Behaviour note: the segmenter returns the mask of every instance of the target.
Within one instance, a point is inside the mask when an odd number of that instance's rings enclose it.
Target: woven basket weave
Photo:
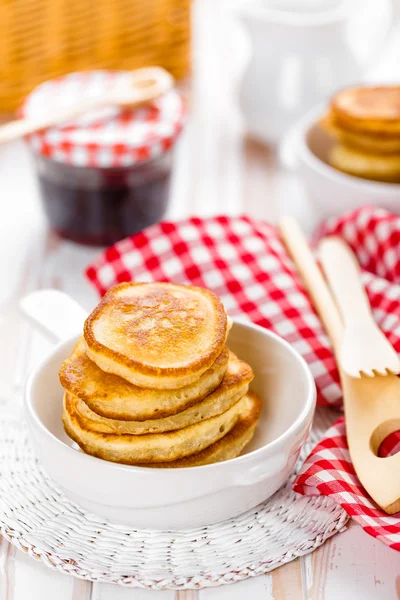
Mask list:
[[[189,69],[190,29],[190,0],[15,0],[0,3],[0,113],[11,112],[18,106],[24,96],[41,82],[68,72],[102,68],[113,69],[132,69],[149,65],[160,65],[168,70],[177,78],[184,76]]]
[[[30,444],[29,437],[21,418],[0,419],[0,534],[21,550],[50,567],[83,579],[158,590],[173,589],[177,590],[201,588],[231,583],[265,573],[300,556],[308,554],[345,527],[349,515],[329,497],[307,497],[296,494],[291,489],[292,477],[272,498],[236,518],[206,527],[180,531],[139,530],[107,521],[72,504],[61,491],[45,474],[36,460]],[[309,440],[302,449],[297,469],[326,427],[315,425]]]

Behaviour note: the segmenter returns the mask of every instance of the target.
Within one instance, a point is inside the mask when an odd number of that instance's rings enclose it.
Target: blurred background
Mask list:
[[[238,103],[244,115],[247,126],[259,137],[261,125],[255,126],[250,115],[257,102],[257,96],[265,101],[263,120],[272,120],[267,110],[274,108],[274,97],[283,110],[297,117],[306,107],[336,91],[338,84],[357,83],[369,77],[388,49],[389,33],[394,33],[400,12],[400,0],[101,0],[97,2],[54,0],[17,0],[0,2],[0,112],[4,117],[17,109],[27,94],[43,81],[72,72],[98,69],[129,70],[151,65],[159,65],[171,72],[180,84],[196,77],[199,71],[209,69],[209,95],[224,87],[220,76],[232,78],[233,73],[241,79],[239,93],[231,97],[230,103]],[[284,126],[273,129],[270,122],[270,136],[275,142]],[[213,77],[219,65],[218,82]]]
[[[304,187],[304,178],[296,172],[292,138],[293,128],[307,112],[324,102],[343,85],[372,82],[400,82],[400,0],[97,0],[16,0],[0,2],[0,112],[4,121],[10,118],[26,96],[41,82],[75,71],[101,69],[130,70],[141,66],[162,65],[175,76],[177,88],[187,97],[188,115],[175,149],[166,218],[180,218],[189,214],[205,215],[215,213],[234,214],[245,212],[255,217],[275,221],[281,214],[292,213],[308,231],[315,223],[315,212]],[[18,266],[33,256],[42,256],[44,247],[49,254],[46,265],[52,285],[56,285],[60,270],[67,267],[75,274],[71,278],[72,292],[80,293],[82,268],[99,252],[62,241],[48,225],[31,156],[24,141],[0,146],[0,180],[2,184],[4,213],[0,225],[3,252],[0,256],[0,267],[11,280],[17,276],[10,267],[10,255]]]
[[[161,65],[179,79],[187,76],[190,66],[191,24],[191,0],[99,0],[95,2],[87,0],[18,0],[14,2],[0,2],[0,110],[4,113],[13,111],[18,107],[24,97],[43,81],[74,71],[101,69],[126,69],[130,70],[149,65]]]

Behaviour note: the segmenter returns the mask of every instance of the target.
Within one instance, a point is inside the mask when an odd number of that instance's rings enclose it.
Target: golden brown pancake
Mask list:
[[[368,133],[377,133],[391,135],[398,137],[400,133],[400,86],[382,86],[378,87],[360,87],[347,89],[340,92],[333,98],[331,105],[331,110],[334,120],[340,128],[347,130]]]
[[[202,421],[188,427],[174,431],[154,434],[137,435],[94,432],[88,429],[76,409],[75,398],[69,394],[65,394],[64,399],[63,424],[66,432],[80,447],[84,452],[109,461],[127,464],[168,462],[186,457],[200,452],[226,435],[235,425],[247,407],[247,396],[241,399],[224,413]]]
[[[143,421],[110,419],[102,417],[91,410],[84,401],[74,396],[73,402],[81,423],[88,429],[95,432],[140,435],[151,433],[158,433],[180,429],[220,414],[226,411],[247,393],[249,384],[253,378],[253,372],[248,365],[231,353],[227,370],[220,386],[202,400],[183,411],[173,415],[162,418]]]
[[[109,291],[85,322],[84,333],[88,355],[103,371],[117,375],[137,386],[156,389],[176,389],[191,384],[211,367],[224,348],[228,331],[227,315],[222,303],[217,296],[210,291],[202,288],[164,283],[129,283],[116,286]]]
[[[245,396],[246,404],[236,425],[231,429],[229,433],[216,442],[199,453],[174,461],[166,463],[146,464],[138,464],[137,466],[160,468],[179,468],[199,466],[228,460],[237,457],[251,440],[253,436],[260,414],[262,405],[261,401],[254,392],[250,392]]]
[[[398,136],[388,136],[379,132],[367,133],[340,128],[334,121],[332,114],[330,113],[323,117],[320,123],[323,129],[345,145],[349,147],[363,152],[370,153],[377,155],[382,154],[400,154],[400,132]]]
[[[228,366],[229,352],[226,346],[211,367],[201,375],[197,381],[177,390],[163,390],[147,389],[136,386],[118,376],[104,372],[92,361],[86,356],[86,347],[82,337],[76,345],[71,356],[62,364],[59,375],[63,388],[73,395],[78,397],[85,402],[90,409],[99,415],[111,419],[138,421],[143,421],[151,419],[160,419],[183,411],[204,398],[217,388],[221,382]]]
[[[332,166],[339,170],[352,175],[366,179],[387,182],[400,183],[400,155],[375,155],[359,151],[345,146],[341,144],[337,144],[332,149],[329,157],[329,161]]]

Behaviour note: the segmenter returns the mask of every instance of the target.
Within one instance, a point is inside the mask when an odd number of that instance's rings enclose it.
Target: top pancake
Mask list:
[[[362,87],[346,89],[336,95],[333,99],[331,105],[331,109],[334,120],[338,126],[349,130],[396,137],[400,135],[400,87],[396,86],[383,86],[379,87]]]
[[[213,364],[224,348],[228,330],[227,316],[223,305],[216,295],[210,291],[202,288],[164,283],[129,283],[116,286],[110,290],[85,322],[84,335],[88,355],[103,371],[117,375],[138,386],[156,389],[176,389],[192,383]]]

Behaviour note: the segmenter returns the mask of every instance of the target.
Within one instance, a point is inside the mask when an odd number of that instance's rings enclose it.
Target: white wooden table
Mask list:
[[[180,145],[171,197],[170,217],[177,218],[188,214],[237,213],[245,211],[254,216],[275,221],[280,214],[291,212],[310,228],[311,218],[303,191],[295,176],[279,168],[273,152],[245,139],[234,98],[239,70],[227,23],[221,15],[223,0],[216,11],[217,0],[201,0],[195,7],[194,98],[191,119]],[[371,538],[351,523],[345,532],[334,537],[312,554],[281,567],[270,574],[229,586],[189,592],[155,592],[80,581],[51,570],[20,552],[0,538],[0,600],[155,600],[238,600],[244,598],[255,600],[283,599],[322,600],[391,600],[400,597],[400,555]],[[18,299],[27,292],[43,287],[63,288],[89,310],[96,303],[96,296],[82,276],[83,269],[99,252],[61,241],[48,231],[41,209],[29,156],[20,142],[0,149],[1,214],[0,227],[0,411],[13,412],[20,401],[26,373],[49,350],[49,343],[22,321],[18,313]],[[392,49],[387,65],[400,65],[400,46]]]

